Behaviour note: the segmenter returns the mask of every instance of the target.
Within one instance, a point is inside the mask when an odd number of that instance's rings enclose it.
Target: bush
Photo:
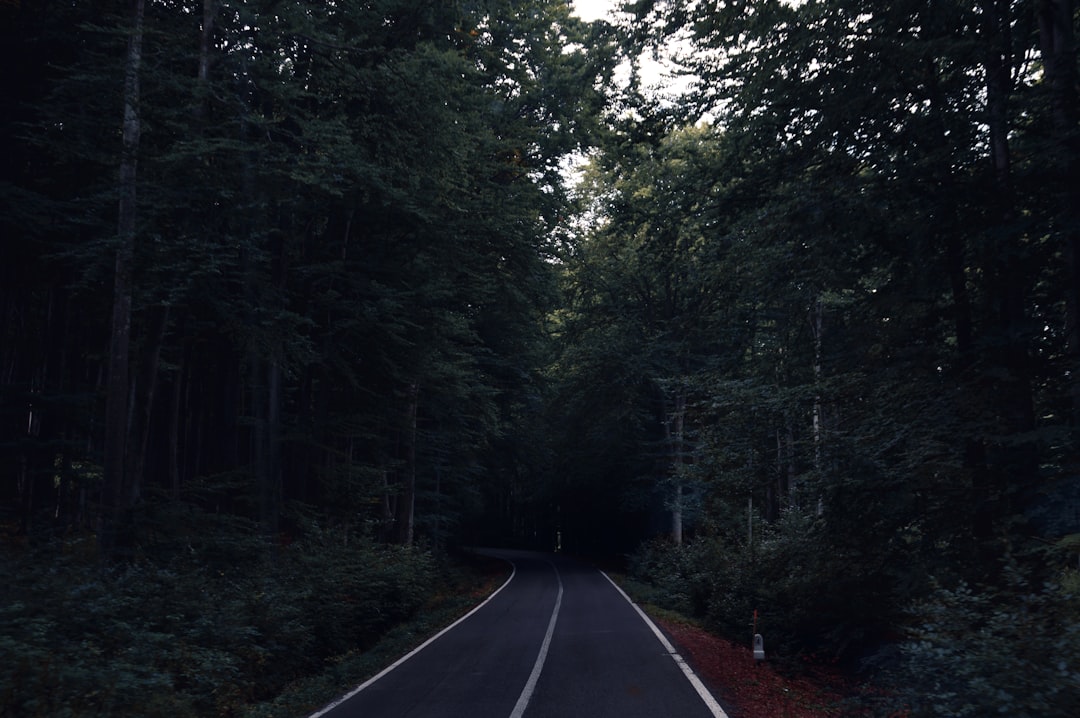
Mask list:
[[[274,550],[251,534],[218,525],[221,547],[203,535],[180,552],[176,535],[161,538],[170,548],[164,552],[148,541],[131,564],[103,570],[91,551],[79,548],[91,539],[72,540],[1,556],[3,574],[17,578],[0,587],[0,716],[165,716],[172,717],[239,714],[249,703],[270,699],[294,680],[321,671],[340,654],[362,650],[421,607],[434,590],[438,566],[427,551],[382,545],[361,536],[313,530],[290,546]],[[204,528],[213,520],[203,515],[198,522]]]
[[[667,540],[657,539],[646,543],[630,558],[629,570],[633,577],[654,587],[656,591],[652,602],[659,606],[691,616],[701,618],[705,616],[714,591],[711,554],[705,541],[681,545],[676,545]]]
[[[896,581],[883,572],[890,562],[865,550],[853,550],[830,542],[813,515],[789,509],[775,524],[762,526],[752,552],[742,543],[726,543],[722,536],[701,537],[683,547],[656,540],[643,545],[631,560],[632,576],[655,587],[657,605],[704,620],[707,627],[735,641],[749,643],[755,611],[758,617],[757,630],[765,636],[773,659],[792,664],[800,655],[811,653],[836,660],[854,658],[886,632],[898,614],[899,598],[894,594]]]
[[[171,595],[170,576],[136,568],[119,575],[102,577],[93,565],[70,563],[31,572],[22,567],[18,589],[8,588],[0,615],[0,716],[94,716],[99,715],[198,716],[202,707],[183,686],[200,681],[198,673],[204,669],[227,675],[231,658],[208,649],[200,662],[189,662],[190,647],[174,615],[151,615],[145,608],[154,598]]]
[[[944,716],[960,718],[1000,714],[1020,718],[1065,718],[1075,715],[1080,702],[1080,597],[1065,588],[1069,581],[1032,590],[1024,577],[1014,568],[1008,571],[1006,587],[973,587],[962,583],[951,589],[939,588],[931,597],[914,605],[910,614],[916,626],[902,647],[904,661],[893,677],[899,699],[911,708],[913,716]]]

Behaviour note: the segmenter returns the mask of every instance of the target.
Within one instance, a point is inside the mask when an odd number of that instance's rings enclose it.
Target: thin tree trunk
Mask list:
[[[129,508],[125,474],[129,417],[129,359],[131,330],[132,272],[136,226],[136,197],[137,165],[141,126],[139,108],[140,78],[145,0],[131,0],[131,26],[125,62],[122,138],[122,152],[119,176],[118,245],[116,252],[106,407],[104,486],[102,495],[101,546],[103,558],[111,558],[117,547],[120,524]]]
[[[784,473],[784,457],[782,435],[781,431],[778,427],[775,431],[776,446],[775,465],[772,480],[767,483],[766,500],[764,511],[764,521],[771,523],[777,520],[780,514],[783,491]],[[748,469],[752,469],[753,460],[747,460]],[[753,475],[751,470],[749,475]],[[752,456],[752,449],[750,454]]]
[[[263,509],[261,518],[264,534],[272,537],[278,533],[282,491],[281,396],[282,371],[280,358],[275,355],[268,360],[267,395],[267,419],[266,450],[267,472],[262,490],[263,494]]]
[[[140,377],[132,389],[132,412],[129,422],[129,434],[128,457],[126,472],[125,500],[128,505],[133,505],[138,498],[144,478],[145,464],[149,445],[150,425],[157,384],[161,350],[169,323],[170,309],[166,304],[155,308],[151,313],[153,327],[145,353]]]
[[[277,534],[279,517],[281,472],[280,467],[280,389],[281,375],[280,364],[275,356],[264,360],[253,347],[250,353],[251,373],[255,377],[250,388],[254,420],[252,439],[252,460],[260,526],[264,538],[271,539]]]
[[[685,416],[687,399],[685,390],[681,386],[675,394],[673,410],[666,413],[664,426],[666,443],[668,447],[668,469],[672,486],[669,501],[669,508],[671,515],[670,538],[677,545],[682,545],[684,538],[684,521],[685,499],[683,481],[683,465],[685,453]]]
[[[794,451],[794,432],[790,417],[784,416],[785,426],[776,430],[776,458],[775,479],[770,485],[771,498],[766,509],[766,520],[770,522],[777,520],[784,509],[792,504],[794,500],[793,496],[796,479],[796,469]]]
[[[217,0],[203,0],[203,12],[200,36],[200,47],[197,77],[201,90],[206,91],[209,77],[210,55],[212,44]]]
[[[418,409],[419,384],[414,382],[408,386],[404,435],[404,466],[401,473],[402,483],[398,490],[396,521],[396,538],[398,543],[408,546],[413,544],[415,529],[416,469],[417,417]]]
[[[787,505],[791,505],[795,500],[795,496],[798,478],[796,462],[794,426],[790,416],[785,416],[785,423],[786,457],[787,460],[786,471],[786,481],[782,486],[782,496],[785,498]]]
[[[1027,345],[1024,328],[1026,321],[1025,297],[1026,278],[1016,265],[1017,257],[1022,257],[1022,249],[1018,246],[1017,231],[1012,226],[1016,221],[1009,140],[1008,100],[1013,90],[1012,71],[1011,9],[1008,0],[983,0],[988,130],[995,193],[991,197],[991,216],[996,220],[990,235],[996,238],[990,275],[996,300],[997,324],[1005,339],[994,353],[997,365],[1005,370],[995,384],[995,399],[1006,431],[1013,436],[1024,434],[1034,428],[1034,412]],[[1011,520],[1009,515],[1021,511],[1033,477],[1037,474],[1037,458],[1034,445],[1029,442],[1010,444],[994,447],[994,452],[1002,457],[995,462],[1000,468],[992,473],[988,508],[995,521],[1004,525]]]
[[[1059,210],[1056,230],[1063,248],[1062,255],[1066,265],[1065,318],[1068,364],[1072,377],[1068,389],[1072,415],[1070,419],[1074,446],[1080,445],[1080,227],[1080,158],[1080,103],[1077,86],[1078,80],[1073,0],[1037,0],[1035,7],[1043,64],[1052,97],[1052,125],[1056,141],[1055,158],[1061,165],[1054,177]]]
[[[396,535],[395,523],[397,514],[397,508],[398,498],[396,488],[391,482],[389,469],[384,468],[382,472],[383,484],[383,500],[382,504],[383,526],[380,532],[384,540],[389,542],[395,539]]]
[[[197,71],[193,108],[193,115],[196,127],[200,127],[208,114],[210,94],[209,83],[209,75],[215,18],[216,18],[218,0],[203,0],[202,17],[200,29],[199,47]]]
[[[814,444],[814,465],[819,474],[822,469],[822,435],[823,429],[821,385],[823,368],[822,363],[822,354],[824,323],[824,311],[822,301],[819,297],[815,301],[811,310],[811,325],[813,337],[813,374],[816,387],[812,412],[812,424]]]
[[[968,284],[965,236],[960,227],[954,206],[946,203],[941,208],[941,213],[935,225],[936,237],[944,249],[942,256],[951,291],[951,312],[957,351],[956,372],[960,385],[958,408],[961,418],[969,424],[981,415],[985,394],[975,381],[976,371],[975,335],[971,294]],[[986,458],[986,445],[982,436],[972,433],[962,438],[962,466],[971,490],[971,498],[964,506],[970,510],[968,528],[972,537],[979,543],[992,534],[992,519],[988,511],[989,481]],[[925,63],[925,78],[937,143],[942,149],[949,146],[949,133],[945,119],[946,103],[940,85],[937,64],[928,58]],[[940,165],[932,169],[931,181],[947,195],[952,188],[949,167]]]
[[[168,480],[170,495],[174,500],[179,499],[181,482],[180,453],[181,405],[184,394],[184,380],[187,358],[185,349],[181,354],[181,363],[174,373],[174,381],[171,399],[169,428],[167,444]]]
[[[825,309],[823,299],[819,296],[814,302],[811,311],[811,326],[814,344],[813,353],[813,371],[815,386],[815,393],[812,411],[812,427],[814,450],[814,466],[819,482],[824,482],[824,447],[826,428],[826,422],[824,404],[822,393],[823,371],[823,339],[825,327]],[[816,512],[820,517],[824,512],[824,499],[819,487]]]
[[[1012,91],[1012,52],[1010,0],[984,0],[983,5],[985,59],[984,66],[986,77],[988,123],[991,157],[994,169],[994,177],[998,200],[1007,204],[998,207],[1000,216],[1007,221],[1012,215],[1011,156],[1008,138],[1008,99]]]

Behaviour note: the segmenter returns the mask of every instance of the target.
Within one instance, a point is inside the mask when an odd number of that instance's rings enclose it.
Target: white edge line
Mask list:
[[[601,573],[634,609],[656,636],[697,692],[715,718],[729,718],[725,712],[708,689],[684,659],[676,650],[664,634],[639,606],[631,600],[629,596],[602,570]]]
[[[474,614],[497,596],[514,578],[516,574],[516,567],[511,561],[512,573],[503,584],[486,599],[464,615],[395,662],[345,695],[327,705],[323,709],[311,714],[308,718],[319,718],[328,713],[364,690],[404,663]]]
[[[531,698],[543,669],[549,649],[555,627],[557,622],[564,590],[559,572],[553,563],[549,562],[555,572],[559,587],[557,597],[544,639],[539,653],[531,673],[511,713],[509,718],[522,718]]]

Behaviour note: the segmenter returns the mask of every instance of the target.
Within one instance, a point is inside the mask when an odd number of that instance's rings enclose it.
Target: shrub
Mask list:
[[[897,617],[900,600],[894,593],[896,581],[885,572],[891,562],[869,550],[836,545],[812,514],[793,509],[785,512],[777,523],[762,526],[752,551],[742,542],[726,541],[721,535],[701,537],[682,547],[663,540],[645,543],[631,559],[632,576],[655,587],[657,604],[704,620],[711,629],[732,639],[749,644],[755,610],[758,616],[757,630],[766,636],[772,658],[789,663],[801,654],[812,653],[838,660],[852,658],[879,639]]]
[[[110,569],[101,568],[90,551],[77,550],[81,538],[1,555],[3,573],[17,578],[0,586],[0,716],[164,716],[176,717],[238,714],[246,705],[271,698],[293,681],[322,670],[339,655],[364,649],[397,624],[415,613],[433,592],[438,566],[425,550],[383,546],[366,537],[315,530],[286,548],[271,549],[255,535],[224,524],[215,527],[221,547],[205,531],[188,545],[175,534],[145,542],[133,563]],[[214,519],[203,514],[196,523],[204,530]]]
[[[705,617],[714,590],[708,542],[703,541],[679,545],[663,539],[658,539],[645,543],[630,559],[630,573],[635,578],[651,585],[657,590],[653,600],[657,605],[694,617]]]
[[[931,597],[912,606],[911,616],[916,626],[903,646],[903,663],[893,676],[899,698],[918,716],[945,716],[960,718],[1000,714],[1021,718],[1050,718],[1074,716],[1080,701],[1080,597],[1064,588],[1065,583],[1032,589],[1025,578],[1014,568],[1009,570],[1005,587],[973,587],[963,583],[951,588],[938,588]]]

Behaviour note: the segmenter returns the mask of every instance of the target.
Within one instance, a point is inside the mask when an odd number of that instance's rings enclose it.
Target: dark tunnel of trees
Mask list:
[[[447,580],[446,557],[462,546],[499,543],[618,561],[668,604],[738,638],[759,609],[780,655],[824,654],[886,686],[881,711],[905,704],[916,715],[1065,716],[1080,697],[1080,103],[1072,0],[710,2],[629,1],[619,21],[581,22],[563,0],[387,0],[330,2],[211,0],[11,1],[0,4],[3,162],[0,219],[0,528],[7,585],[0,589],[0,715],[115,715],[122,698],[140,715],[205,715],[270,701],[284,686],[416,613]],[[649,89],[648,56],[675,47],[688,80],[678,96]],[[115,693],[84,697],[103,673]],[[308,661],[287,662],[298,642],[310,647]]]

